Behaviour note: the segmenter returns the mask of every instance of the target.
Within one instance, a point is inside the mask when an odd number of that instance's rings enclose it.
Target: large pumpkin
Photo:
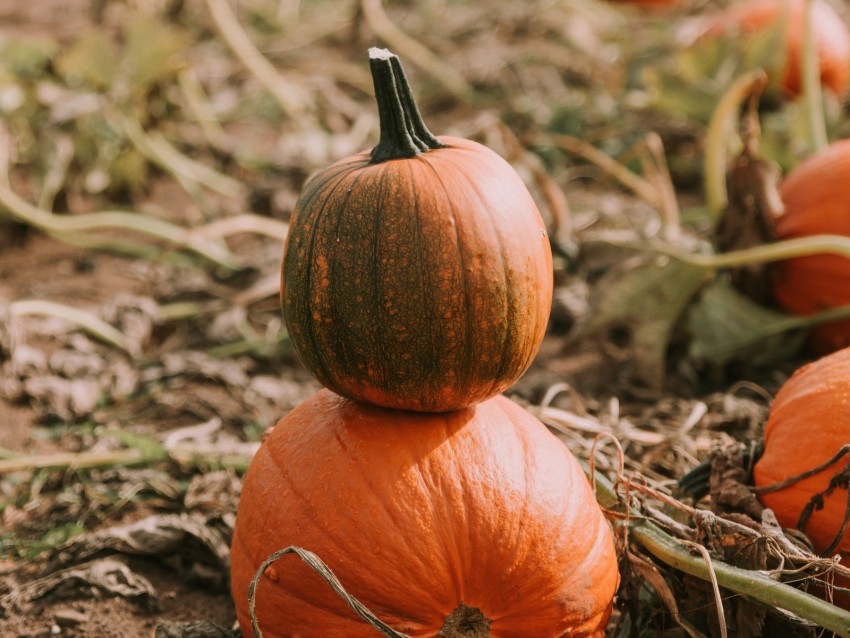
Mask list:
[[[788,174],[780,185],[780,193],[786,211],[774,222],[778,240],[822,234],[850,236],[850,139],[832,143],[826,150],[803,161]],[[773,268],[773,294],[780,306],[795,314],[810,315],[826,309],[850,304],[850,259],[832,254],[819,254],[776,262]],[[811,344],[814,351],[823,354],[850,345],[850,320],[841,320],[812,327]]]
[[[370,53],[381,124],[381,141],[374,149],[342,160],[311,178],[297,204],[290,223],[282,270],[282,300],[285,319],[295,351],[303,363],[325,386],[345,396],[387,407],[426,411],[445,411],[467,406],[499,393],[515,381],[529,366],[544,335],[552,300],[552,261],[546,230],[531,196],[519,176],[505,160],[479,143],[452,137],[433,138],[422,123],[397,58],[374,48]]]
[[[292,544],[314,552],[327,563],[348,591],[391,627],[415,638],[436,637],[449,616],[477,610],[489,621],[489,633],[472,633],[478,612],[468,614],[469,634],[446,631],[439,636],[490,636],[494,638],[602,637],[619,579],[612,535],[580,466],[566,447],[529,413],[502,395],[457,412],[438,414],[387,410],[344,399],[323,389],[283,418],[262,444],[245,477],[232,544],[231,573],[238,618],[245,636],[251,636],[247,588],[259,565],[275,551]],[[372,638],[377,631],[360,620],[323,580],[293,556],[273,562],[257,586],[256,615],[265,638],[301,637]]]
[[[799,369],[781,388],[772,404],[764,435],[764,452],[753,469],[756,487],[764,487],[808,471],[826,462],[850,441],[850,349],[843,349]],[[813,476],[797,482],[779,491],[764,493],[759,497],[765,505],[773,509],[782,525],[791,528],[797,527],[804,509],[816,494],[824,492],[833,477],[847,466],[847,457]],[[846,487],[840,487],[824,499],[822,508],[814,511],[803,530],[812,541],[816,551],[822,552],[832,547],[831,554],[842,553],[844,564],[850,564],[850,530],[844,533],[837,545],[833,544],[841,528],[847,507],[848,495]]]
[[[802,73],[804,10],[808,0],[745,0],[732,5],[709,20],[707,28],[707,36],[733,35],[739,32],[742,37],[751,39],[771,28],[781,26],[780,21],[784,20],[784,51],[765,50],[765,60],[761,63],[769,67],[776,59],[777,54],[784,55],[785,62],[779,80],[784,90],[793,97],[802,93]],[[825,0],[811,0],[811,24],[820,67],[820,83],[840,97],[845,93],[850,83],[850,33],[841,18]]]

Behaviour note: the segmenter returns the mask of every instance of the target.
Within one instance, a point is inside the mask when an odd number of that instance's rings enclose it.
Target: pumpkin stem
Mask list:
[[[444,146],[428,129],[425,125],[415,101],[399,58],[387,50],[374,47],[369,49],[370,65],[378,108],[380,128],[380,139],[378,145],[372,150],[371,163],[375,164],[389,160],[414,157],[425,151],[440,148]]]
[[[441,629],[437,634],[438,638],[492,638],[489,629],[491,622],[477,607],[468,607],[462,603],[447,616]]]

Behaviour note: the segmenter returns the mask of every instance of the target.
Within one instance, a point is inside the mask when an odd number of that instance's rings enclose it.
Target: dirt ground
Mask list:
[[[247,0],[229,4],[248,35],[288,83],[276,99],[258,72],[241,63],[211,13],[216,0],[0,0],[0,410],[0,637],[194,638],[238,636],[228,581],[228,550],[243,473],[265,430],[320,386],[296,360],[287,341],[279,306],[278,279],[286,224],[305,179],[316,170],[375,143],[378,122],[372,110],[365,48],[388,41],[412,52],[411,73],[432,129],[485,142],[512,162],[531,190],[553,237],[556,281],[552,318],[540,352],[525,376],[507,392],[547,422],[585,462],[600,430],[619,438],[627,469],[669,494],[680,476],[719,445],[758,439],[773,394],[805,358],[802,334],[779,341],[747,341],[740,352],[711,358],[712,334],[697,322],[708,275],[677,270],[633,245],[663,237],[675,249],[707,252],[710,241],[701,186],[703,137],[719,82],[702,82],[698,98],[682,105],[681,76],[703,71],[692,59],[664,62],[707,3],[691,2],[672,12],[645,12],[600,0],[493,3],[385,3],[390,21],[416,41],[411,44],[368,11],[378,3]],[[624,589],[608,636],[684,636],[666,597]],[[712,596],[671,570],[663,572],[678,595],[685,592],[705,635],[720,635],[709,618]],[[681,301],[668,291],[636,298],[617,292],[637,289],[653,277],[684,282]],[[565,138],[579,138],[618,159],[613,169]],[[132,210],[142,227],[109,218],[87,215]],[[765,123],[765,139],[784,130],[778,117]],[[67,219],[97,222],[68,230]]]

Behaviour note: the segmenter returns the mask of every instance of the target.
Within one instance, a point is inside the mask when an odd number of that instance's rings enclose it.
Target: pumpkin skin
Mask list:
[[[827,461],[843,446],[850,442],[850,349],[843,349],[798,369],[782,387],[775,397],[765,429],[763,454],[753,468],[756,487],[763,487],[802,473]],[[802,511],[813,495],[826,489],[832,477],[846,466],[846,458],[823,471],[779,491],[760,495],[760,501],[775,512],[783,527],[796,528]],[[816,552],[822,552],[832,544],[841,527],[847,504],[846,489],[837,489],[825,498],[823,510],[814,511],[803,531],[811,538]],[[834,553],[841,553],[843,564],[850,565],[850,530],[844,535]]]
[[[796,166],[784,179],[780,185],[780,193],[786,211],[775,220],[776,237],[780,240],[821,234],[850,235],[850,140],[843,140],[832,144],[822,152],[808,158]],[[805,316],[830,308],[850,304],[850,259],[835,254],[817,254],[776,262],[772,269],[772,285],[774,297],[779,306],[792,313]],[[809,345],[814,352],[822,355],[850,345],[850,320],[840,320],[811,327]]]
[[[754,0],[737,3],[715,16],[708,23],[705,33],[708,37],[730,35],[738,31],[745,37],[764,31],[787,15],[785,30],[786,58],[781,80],[781,85],[786,93],[793,97],[802,94],[802,80],[801,65],[803,46],[804,10],[805,0]],[[811,23],[820,63],[820,83],[838,96],[844,95],[850,83],[850,33],[840,17],[828,3],[821,0],[812,0]],[[789,9],[785,15],[785,6]]]
[[[390,626],[415,638],[436,637],[446,618],[461,604],[479,609],[490,621],[491,638],[603,637],[619,578],[612,535],[579,464],[565,446],[533,416],[502,395],[461,411],[438,414],[388,410],[350,401],[323,389],[283,418],[264,441],[245,476],[232,544],[231,567],[232,589],[243,634],[250,637],[247,588],[259,565],[274,551],[293,544],[314,552],[323,559],[348,591]],[[288,557],[273,563],[258,585],[256,615],[265,638],[306,637],[372,638],[377,631],[359,619],[331,589],[298,558]]]
[[[296,205],[285,244],[281,285],[283,312],[294,350],[303,364],[327,387],[340,395],[386,407],[435,412],[462,408],[496,395],[516,381],[529,366],[543,338],[551,306],[553,280],[552,261],[546,230],[532,197],[514,169],[500,156],[478,143],[454,137],[438,137],[430,149],[405,157],[374,162],[375,149],[341,160],[310,179]]]

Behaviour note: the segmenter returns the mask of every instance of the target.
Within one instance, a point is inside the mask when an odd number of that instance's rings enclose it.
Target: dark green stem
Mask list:
[[[394,159],[415,157],[422,152],[443,147],[442,143],[430,132],[424,123],[414,99],[407,79],[398,57],[384,49],[371,48],[369,52],[371,69],[379,113],[380,131],[380,139],[378,145],[372,151],[371,163],[378,163]]]

